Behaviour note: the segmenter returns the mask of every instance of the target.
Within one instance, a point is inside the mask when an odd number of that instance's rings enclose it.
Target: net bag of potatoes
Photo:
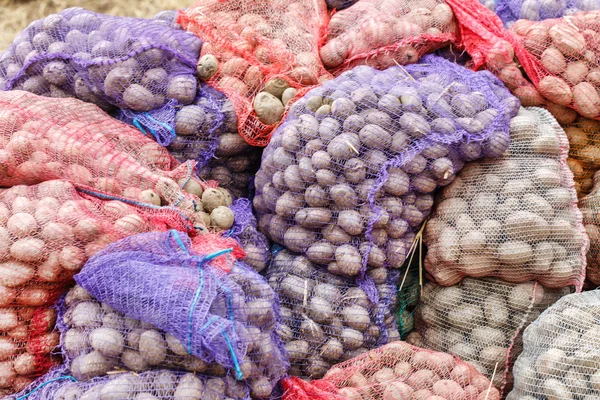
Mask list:
[[[242,247],[246,255],[243,261],[259,273],[263,271],[269,263],[271,256],[271,251],[268,239],[261,233],[257,229],[257,221],[252,212],[252,203],[247,199],[241,198],[235,200],[229,208],[232,210],[235,217],[233,225],[225,236],[231,237],[237,240]]]
[[[539,21],[570,16],[582,11],[592,11],[600,9],[600,3],[596,0],[573,0],[551,1],[529,0],[499,0],[495,2],[495,11],[507,27],[513,25],[517,20],[521,19],[533,21]]]
[[[64,367],[58,367],[37,380],[21,392],[3,399],[8,400],[17,400],[21,399],[34,400],[76,399],[83,400],[200,400],[248,400],[252,398],[245,383],[237,381],[230,375],[216,376],[208,374],[202,374],[164,369],[153,370],[139,373],[124,371],[86,381],[78,381],[70,375]]]
[[[285,122],[278,128],[264,153],[255,181],[257,192],[252,202],[259,217],[259,230],[272,240],[292,251],[304,254],[310,261],[327,267],[329,272],[346,276],[364,276],[366,270],[378,268],[400,268],[420,226],[431,210],[434,190],[452,182],[464,163],[483,157],[499,157],[509,145],[508,123],[518,109],[518,101],[488,72],[473,72],[436,56],[426,56],[422,63],[379,71],[367,66],[358,67],[311,91],[295,104]]]
[[[399,64],[403,65],[416,63],[421,56],[455,41],[457,37],[456,23],[451,8],[440,0],[407,0],[403,1],[391,0],[362,0],[350,7],[333,14],[328,25],[326,39],[320,51],[321,60],[326,68],[332,71],[335,75],[359,65],[369,65],[381,70]]]
[[[319,59],[318,49],[329,18],[324,1],[294,0],[264,1],[242,0],[234,2],[224,2],[216,0],[198,2],[179,14],[178,22],[186,29],[201,38],[204,42],[198,66],[198,78],[226,94],[233,105],[237,115],[240,135],[251,145],[264,146],[268,143],[271,133],[284,115],[291,100],[311,87],[330,77]]]
[[[173,230],[165,233],[152,233],[132,236],[111,245],[88,261],[75,280],[89,295],[65,300],[63,339],[70,338],[67,356],[74,357],[70,365],[71,372],[77,379],[87,379],[107,373],[116,366],[138,371],[154,367],[183,368],[198,372],[228,369],[233,377],[247,381],[253,395],[258,398],[269,397],[278,381],[288,368],[287,358],[283,344],[274,331],[279,321],[279,300],[266,281],[251,268],[236,260],[227,274],[211,263],[213,258],[225,258],[230,248],[203,254],[196,253],[194,243],[185,235]]]
[[[507,396],[507,400],[528,399],[547,399],[566,400],[577,399],[590,400],[600,397],[600,367],[598,337],[600,330],[598,319],[600,312],[600,294],[597,290],[565,296],[541,314],[525,331],[523,337],[523,351],[515,363],[514,369],[515,381],[514,389]]]
[[[54,310],[49,308],[72,282],[72,277],[80,270],[87,259],[112,242],[133,234],[154,230],[176,229],[193,231],[192,224],[176,209],[168,207],[153,207],[133,206],[117,201],[107,201],[77,191],[71,183],[63,181],[47,181],[34,186],[17,186],[7,189],[0,189],[0,324],[0,340],[2,351],[0,366],[0,390],[12,393],[20,390],[37,376],[48,370],[52,363],[51,351],[59,342],[58,334],[52,331],[56,317]]]
[[[424,286],[420,302],[416,312],[415,323],[416,331],[409,335],[407,341],[416,346],[449,353],[472,365],[495,384],[503,395],[509,390],[514,379],[511,371],[512,365],[522,349],[522,334],[523,330],[560,297],[570,292],[570,288],[548,289],[536,282],[530,282],[517,284],[504,282],[495,278],[465,278],[460,284],[449,287],[443,287],[431,282]]]
[[[600,177],[597,172],[593,177],[594,186],[591,192],[580,200],[579,206],[583,215],[583,222],[590,242],[589,249],[587,256],[586,279],[596,285],[600,285],[600,194],[598,190],[600,182]]]
[[[4,90],[24,90],[40,95],[59,98],[72,97],[99,105],[106,110],[119,108],[139,112],[162,109],[174,112],[175,106],[191,104],[196,94],[197,83],[195,72],[202,42],[197,36],[170,26],[162,21],[104,15],[79,8],[70,8],[61,12],[33,22],[18,36],[0,58],[0,83]]]
[[[195,211],[202,189],[198,180],[193,177],[193,162],[179,164],[167,150],[137,130],[112,118],[94,105],[74,99],[52,99],[21,91],[0,92],[0,176],[0,186],[11,186],[21,184],[29,185],[55,179],[64,179],[72,181],[78,186],[159,206],[176,204],[186,210]]]
[[[422,349],[401,341],[396,341],[336,365],[328,371],[323,378],[309,383],[294,377],[287,378],[283,382],[285,393],[282,400],[359,400],[367,398],[387,400],[409,399],[422,400],[435,399],[500,400],[499,391],[492,386],[490,381],[473,367],[461,360],[446,353]]]
[[[454,285],[465,277],[498,277],[508,282],[516,283],[536,280],[546,287],[555,288],[574,285],[581,289],[585,276],[585,257],[589,242],[585,233],[574,187],[573,176],[567,164],[568,141],[564,132],[548,111],[538,108],[522,108],[510,122],[511,143],[506,153],[499,158],[472,162],[465,166],[454,181],[444,189],[427,224],[424,240],[428,250],[424,266],[439,284],[445,286]]]
[[[281,322],[276,329],[277,333],[285,343],[291,367],[289,371],[290,375],[316,379],[320,378],[335,364],[353,357],[392,341],[400,339],[394,312],[396,299],[397,275],[382,268],[375,271],[371,276],[376,283],[373,289],[366,285],[361,286],[351,279],[343,278],[332,274],[310,262],[305,256],[295,254],[278,247],[273,253],[271,262],[266,271],[266,277],[281,302]]]
[[[593,185],[593,177],[594,173],[600,170],[600,136],[598,133],[600,130],[600,122],[582,117],[580,117],[574,123],[563,126],[566,134],[569,140],[569,157],[567,160],[569,166],[574,176],[576,190],[579,198],[582,198],[591,192]]]

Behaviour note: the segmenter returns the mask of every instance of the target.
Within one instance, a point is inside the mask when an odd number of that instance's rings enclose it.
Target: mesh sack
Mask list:
[[[161,11],[154,15],[152,19],[156,21],[160,21],[167,24],[171,27],[177,29],[182,29],[181,25],[177,23],[178,14],[179,10],[164,10],[166,11]]]
[[[359,1],[357,0],[325,0],[326,4],[329,9],[341,10],[349,7]]]
[[[194,211],[199,198],[186,192],[201,193],[200,183],[192,176],[194,163],[180,164],[161,146],[135,129],[111,118],[94,105],[85,103],[75,99],[51,99],[20,91],[0,92],[0,155],[1,165],[0,186],[11,186],[21,184],[33,184],[54,179],[71,180],[79,186],[158,205],[165,204],[176,204],[181,208]],[[149,190],[155,193],[148,193],[143,190]]]
[[[421,224],[430,212],[435,189],[450,183],[466,161],[471,161],[484,156],[499,157],[509,145],[508,126],[510,116],[517,112],[518,101],[488,72],[472,72],[439,57],[426,56],[422,63],[380,71],[364,66],[356,68],[310,92],[295,104],[284,124],[278,128],[264,154],[255,181],[257,192],[252,202],[259,217],[259,228],[268,238],[292,251],[305,254],[312,262],[327,266],[331,273],[363,277],[367,269],[384,267],[400,268]]]
[[[474,366],[496,386],[502,393],[506,393],[512,385],[513,379],[511,372],[512,365],[522,349],[522,330],[533,321],[548,307],[563,295],[569,293],[570,288],[554,289],[546,289],[537,282],[531,282],[516,284],[504,282],[495,278],[465,278],[460,284],[449,287],[442,287],[430,282],[424,286],[415,321],[416,331],[410,334],[407,340],[414,345],[434,350],[447,352]]]
[[[574,285],[581,289],[585,276],[585,256],[589,243],[585,234],[574,188],[573,176],[567,164],[568,140],[563,130],[547,111],[537,108],[523,108],[510,122],[511,143],[506,154],[497,159],[476,161],[468,164],[453,182],[442,191],[440,200],[427,224],[424,240],[428,250],[424,266],[440,285],[449,286],[457,283],[466,276],[477,277],[495,276],[514,283],[536,280],[545,286],[553,288]]]
[[[58,344],[58,333],[52,332],[56,315],[53,309],[49,308],[72,281],[73,275],[78,272],[88,258],[112,242],[135,233],[153,230],[165,230],[169,228],[192,230],[191,224],[175,209],[169,208],[133,206],[117,201],[102,200],[75,190],[72,184],[64,181],[49,181],[33,186],[17,186],[0,190],[0,339],[3,354],[0,369],[0,390],[17,391],[47,370],[52,364],[51,350]]]
[[[451,8],[441,0],[409,0],[405,1],[385,0],[363,0],[351,7],[333,14],[329,23],[326,41],[320,51],[321,60],[328,69],[333,70],[335,75],[358,65],[368,65],[382,70],[398,64],[404,65],[416,63],[421,56],[456,40],[456,25]]]
[[[202,43],[198,38],[183,30],[174,28],[161,21],[103,15],[79,8],[70,8],[34,22],[18,35],[10,47],[0,58],[0,75],[5,90],[16,89],[52,97],[76,97],[87,102],[92,102],[106,109],[117,107],[141,111],[148,111],[163,107],[173,108],[174,104],[167,100],[175,100],[176,104],[185,105],[193,101],[196,89],[195,69]]]
[[[397,273],[380,268],[371,275],[377,283],[374,301],[370,300],[367,292],[351,280],[333,275],[311,263],[303,256],[294,254],[285,249],[278,248],[273,254],[271,263],[267,269],[266,277],[280,299],[282,322],[276,330],[285,343],[291,366],[288,374],[313,379],[321,378],[332,365],[355,356],[399,338],[394,311],[396,296]]]
[[[600,182],[600,176],[594,174],[594,186],[591,193],[581,199],[579,203],[579,206],[583,215],[583,222],[590,241],[590,247],[587,256],[586,279],[596,285],[600,285],[600,193],[598,189]]]
[[[581,198],[590,193],[593,186],[593,176],[596,171],[600,170],[600,136],[597,131],[600,131],[600,122],[581,117],[572,124],[564,126],[565,133],[566,133],[570,143],[568,164],[574,176],[578,197]]]
[[[236,199],[230,207],[235,216],[234,224],[227,235],[237,240],[243,248],[246,255],[243,261],[258,272],[263,271],[269,263],[271,256],[269,242],[264,235],[257,230],[257,222],[252,212],[252,203],[247,199]]]
[[[175,231],[164,233],[153,233],[133,236],[113,244],[88,261],[85,268],[75,278],[78,284],[88,291],[97,301],[108,305],[128,317],[156,327],[179,341],[178,351],[198,357],[205,363],[215,363],[233,370],[238,379],[247,379],[255,397],[267,398],[288,367],[284,346],[274,332],[279,316],[277,297],[264,279],[249,267],[239,263],[234,264],[230,273],[226,274],[208,264],[213,257],[224,254],[225,250],[202,256],[197,254],[191,239]],[[127,362],[141,358],[146,362],[136,369],[143,370],[146,365],[164,365],[151,354],[160,353],[166,363],[169,347],[158,331],[154,330],[147,343],[149,351],[144,356],[141,335],[138,354],[128,343],[113,354],[114,360],[104,364],[98,375],[109,371],[115,363],[134,369]],[[103,319],[101,308],[98,304],[85,302],[76,306],[93,307],[98,316],[91,319],[92,312],[85,312],[85,319],[96,321],[86,331],[77,331],[89,337],[91,346],[97,351],[84,354],[80,366],[90,365],[86,360],[93,354],[112,355],[94,346],[94,330]],[[123,338],[133,331],[124,324],[122,330],[115,333]],[[101,333],[97,343],[111,343],[110,339],[103,340]],[[198,359],[195,364],[202,364]]]
[[[6,397],[5,400],[50,400],[67,399],[90,400],[206,400],[251,400],[247,386],[242,382],[235,381],[234,377],[227,375],[219,377],[199,374],[180,372],[163,369],[139,373],[123,371],[107,376],[95,378],[89,381],[78,381],[70,375],[64,367],[57,367],[47,374],[40,378],[24,390],[16,395]]]
[[[412,399],[485,400],[500,400],[499,391],[492,386],[490,381],[482,375],[473,367],[461,360],[448,354],[419,348],[404,342],[397,341],[336,365],[320,381],[304,382],[297,378],[287,378],[283,383],[286,390],[283,400],[357,400],[364,399],[407,400]]]
[[[596,0],[564,0],[555,2],[535,0],[499,0],[495,2],[495,11],[508,28],[519,19],[538,21],[569,16],[581,11],[591,11],[600,9],[600,2]]]
[[[224,2],[217,0],[206,1],[202,0],[179,14],[178,23],[205,41],[198,66],[198,77],[224,93],[232,103],[238,118],[239,134],[250,144],[263,147],[267,144],[272,131],[282,118],[289,102],[312,86],[329,77],[319,58],[318,48],[328,20],[328,14],[324,1],[295,0],[261,1],[242,0],[234,2]]]
[[[549,308],[525,330],[523,337],[524,347],[514,366],[515,387],[507,396],[507,400],[528,399],[546,399],[565,400],[578,399],[588,400],[600,398],[600,388],[598,382],[600,375],[600,369],[598,337],[599,333],[598,318],[600,311],[600,291],[591,291],[565,296]]]

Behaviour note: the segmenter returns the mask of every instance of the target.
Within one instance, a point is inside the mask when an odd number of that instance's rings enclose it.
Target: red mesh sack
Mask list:
[[[198,68],[198,77],[225,93],[233,105],[238,117],[239,134],[251,145],[266,146],[274,128],[283,117],[290,100],[303,93],[308,88],[329,77],[319,58],[318,49],[328,18],[325,1],[294,0],[262,1],[249,0],[229,1],[210,0],[198,2],[179,14],[178,23],[201,38],[204,42]]]
[[[424,286],[420,303],[417,309],[415,320],[416,331],[408,336],[407,341],[414,345],[451,354],[470,364],[494,383],[501,393],[505,393],[512,386],[513,378],[511,373],[512,365],[522,349],[522,331],[547,308],[562,296],[569,293],[570,288],[554,289],[546,289],[537,282],[530,282],[517,284],[507,283],[495,278],[465,278],[460,284],[449,287],[442,287],[430,282]]]
[[[565,133],[547,111],[537,108],[521,108],[520,113],[510,121],[511,144],[501,158],[477,160],[467,164],[454,181],[444,188],[427,225],[424,241],[428,248],[424,266],[439,284],[445,286],[454,285],[466,276],[477,277],[493,276],[514,283],[536,280],[545,286],[555,288],[574,285],[579,289],[583,286],[588,244],[577,203],[573,177],[566,163],[568,143]]]
[[[51,364],[50,352],[58,342],[58,335],[52,332],[56,316],[54,310],[49,308],[72,281],[72,277],[80,270],[87,259],[112,242],[136,233],[158,230],[176,229],[193,232],[192,226],[181,212],[171,207],[134,206],[118,201],[102,200],[79,191],[69,182],[54,180],[31,186],[18,186],[0,190],[0,340],[2,351],[2,361],[0,365],[0,390],[18,391],[49,368]]]
[[[419,348],[405,342],[397,341],[336,365],[321,379],[309,383],[294,377],[288,378],[283,381],[285,392],[282,400],[358,400],[363,399],[402,400],[414,399],[483,400],[500,400],[500,395],[497,389],[492,386],[490,381],[470,365],[448,354]]]
[[[0,92],[0,186],[10,186],[22,184],[30,185],[54,179],[64,179],[72,181],[80,186],[157,205],[166,204],[176,204],[181,208],[194,210],[194,202],[198,203],[198,197],[185,191],[201,194],[200,183],[192,178],[193,163],[179,164],[163,147],[134,128],[115,120],[94,105],[74,99],[52,99],[21,91]],[[155,193],[143,192],[149,190]]]
[[[387,0],[364,0],[332,15],[328,28],[327,40],[319,52],[324,65],[336,75],[357,65],[367,65],[380,69],[385,69],[398,64],[415,64],[421,56],[456,40],[457,29],[451,8],[440,0],[409,0],[405,1]]]

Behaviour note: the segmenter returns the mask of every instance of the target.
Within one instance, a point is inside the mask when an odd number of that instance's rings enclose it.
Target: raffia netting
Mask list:
[[[466,165],[454,181],[443,190],[425,231],[424,240],[428,250],[424,266],[440,285],[449,286],[457,283],[466,276],[477,277],[499,277],[508,282],[516,283],[536,280],[545,286],[555,288],[573,285],[580,289],[585,279],[586,254],[589,242],[585,233],[574,187],[573,175],[567,165],[568,141],[564,132],[548,111],[538,108],[522,108],[517,116],[511,119],[510,126],[511,143],[506,153],[497,159],[475,161]]]
[[[456,40],[457,36],[456,24],[451,8],[440,0],[363,0],[348,8],[333,14],[327,29],[327,36],[320,53],[323,64],[337,75],[342,72],[358,65],[368,65],[382,70],[398,64],[404,65],[416,63],[421,56]]]
[[[285,392],[282,400],[351,400],[372,399],[395,400],[443,400],[500,400],[500,395],[497,389],[492,386],[490,381],[473,367],[457,358],[445,353],[422,349],[404,342],[397,341],[338,364],[329,370],[323,378],[309,383],[293,377],[283,380]]]
[[[513,25],[517,20],[521,19],[533,21],[539,21],[548,19],[559,18],[573,15],[581,11],[591,11],[600,9],[600,2],[597,0],[564,0],[553,2],[554,1],[531,0],[500,0],[492,2],[496,6],[491,11],[495,11],[507,27]]]
[[[281,323],[278,298],[266,281],[251,268],[240,262],[234,262],[230,272],[226,274],[210,262],[215,257],[228,257],[222,254],[231,249],[222,249],[209,254],[198,254],[188,236],[173,230],[165,233],[151,233],[132,236],[111,245],[90,259],[74,280],[91,295],[73,298],[64,313],[63,344],[70,333],[73,337],[66,355],[74,358],[70,367],[74,376],[79,379],[103,375],[119,365],[138,372],[153,367],[183,368],[198,372],[210,371],[213,362],[217,371],[223,367],[230,368],[237,378],[247,380],[252,393],[257,398],[268,398],[279,380],[287,370],[287,357],[281,340],[275,333],[275,327]],[[77,343],[85,343],[87,337],[90,346],[72,347]]]
[[[188,373],[163,369],[139,373],[124,371],[111,375],[95,378],[89,381],[78,381],[70,375],[65,367],[58,367],[37,380],[24,390],[16,395],[5,397],[4,400],[17,400],[21,399],[38,400],[76,399],[81,400],[185,400],[250,400],[251,396],[247,386],[244,382],[236,381],[234,377],[230,375],[217,376],[205,374]]]
[[[507,396],[507,400],[535,399],[571,400],[575,399],[590,400],[600,398],[600,346],[598,340],[600,329],[599,323],[600,309],[600,292],[596,290],[565,296],[548,309],[525,330],[523,337],[523,351],[514,365],[515,384],[514,389]]]
[[[378,71],[368,66],[357,67],[311,91],[294,105],[284,124],[278,128],[264,153],[255,181],[257,192],[252,202],[259,217],[259,230],[272,240],[320,265],[326,266],[331,273],[364,279],[367,271],[385,268],[400,268],[420,226],[431,211],[434,190],[451,183],[466,161],[501,156],[509,145],[509,119],[518,112],[518,101],[487,71],[473,72],[439,57],[428,55],[418,64]]]
[[[531,282],[516,284],[504,282],[495,278],[465,278],[460,284],[449,287],[441,287],[432,282],[425,285],[416,314],[415,323],[416,331],[410,334],[407,340],[414,345],[434,350],[447,352],[474,366],[486,377],[493,380],[494,385],[504,394],[512,387],[513,380],[512,365],[522,349],[522,333],[525,328],[560,297],[570,292],[570,288],[554,289],[546,289],[537,282]]]
[[[573,173],[578,197],[581,199],[592,191],[594,173],[600,170],[600,122],[581,117],[573,123],[563,126],[569,140],[569,157],[567,160],[568,165]]]
[[[94,105],[74,99],[52,99],[21,91],[0,92],[0,153],[1,167],[0,186],[10,186],[20,184],[33,184],[54,179],[72,180],[77,186],[156,205],[167,204],[177,204],[180,208],[193,212],[200,200],[194,193],[201,193],[200,183],[193,176],[193,162],[180,164],[161,146],[137,130],[112,118]],[[144,190],[151,190],[155,195],[150,194]]]
[[[371,287],[362,288],[352,280],[333,275],[313,264],[304,256],[294,254],[284,249],[279,248],[272,254],[272,260],[266,271],[266,277],[280,299],[282,323],[277,327],[277,332],[284,342],[288,353],[291,367],[289,371],[290,375],[317,379],[322,377],[332,365],[355,356],[399,338],[395,313],[397,272],[381,269],[370,275],[376,283]]]
[[[207,68],[199,75],[201,79],[208,79],[208,83],[226,94],[233,105],[238,117],[239,134],[251,145],[266,146],[274,128],[282,118],[289,101],[331,75],[326,72],[319,58],[318,48],[329,18],[324,1],[294,0],[265,1],[243,0],[232,2],[224,2],[217,0],[206,1],[202,0],[180,13],[178,21],[184,28],[200,37],[204,41],[199,68]],[[206,55],[216,56],[217,65],[203,62]],[[283,97],[284,90],[291,87],[286,93]]]
[[[193,231],[193,226],[177,209],[170,207],[147,207],[129,205],[119,201],[103,200],[76,190],[72,183],[54,180],[31,186],[17,186],[7,189],[0,189],[0,340],[4,349],[1,367],[0,389],[13,393],[20,390],[34,378],[45,372],[51,364],[50,352],[58,342],[58,334],[52,331],[56,315],[50,307],[72,282],[72,278],[82,267],[88,258],[116,240],[136,233],[154,230],[180,229]]]
[[[195,69],[202,43],[197,37],[160,20],[151,20],[104,15],[79,8],[70,8],[61,12],[33,22],[17,36],[10,47],[0,58],[0,82],[5,90],[16,89],[29,91],[36,94],[53,97],[75,97],[85,101],[94,103],[106,109],[120,108],[143,112],[165,107],[173,109],[175,105],[189,105],[195,97],[197,84],[195,76]]]

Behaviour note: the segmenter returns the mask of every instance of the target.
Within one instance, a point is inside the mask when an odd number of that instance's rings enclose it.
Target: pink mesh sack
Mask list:
[[[70,8],[34,22],[20,33],[0,59],[0,76],[4,90],[25,90],[36,94],[54,97],[74,97],[109,109],[114,107],[144,112],[159,108],[190,104],[195,97],[197,84],[195,70],[202,43],[196,36],[157,20],[151,20],[104,15],[79,8]]]
[[[499,157],[509,145],[509,120],[518,110],[518,101],[487,71],[475,73],[439,57],[428,55],[418,64],[378,71],[368,66],[357,67],[311,91],[294,105],[285,122],[278,128],[263,155],[261,165],[255,179],[256,195],[252,201],[259,218],[259,230],[272,240],[292,251],[304,254],[310,261],[327,267],[330,273],[362,278],[369,269],[400,268],[420,226],[431,210],[435,189],[450,184],[466,162],[483,157]]]
[[[492,386],[490,381],[473,367],[457,358],[445,353],[422,349],[400,341],[389,344],[336,365],[328,371],[323,378],[309,383],[294,377],[287,378],[283,382],[285,393],[282,400],[359,400],[363,399],[404,400],[459,400],[500,400],[499,391]]]
[[[33,184],[54,179],[71,180],[79,186],[156,205],[167,204],[177,204],[180,208],[195,211],[194,202],[198,203],[197,194],[202,194],[200,183],[192,176],[194,163],[180,164],[161,146],[135,129],[115,120],[100,110],[97,106],[74,99],[52,99],[21,91],[0,92],[0,154],[1,166],[0,186],[9,186],[23,184]]]
[[[554,289],[546,289],[537,282],[530,282],[517,284],[509,283],[493,278],[465,278],[460,284],[449,287],[442,287],[430,282],[424,286],[420,303],[417,309],[415,323],[416,331],[409,335],[407,341],[413,345],[439,351],[448,352],[473,366],[494,383],[501,393],[505,394],[513,385],[512,365],[522,349],[522,331],[561,296],[569,293],[570,288]]]
[[[322,63],[336,75],[358,65],[368,65],[382,70],[398,64],[404,65],[416,63],[420,57],[457,39],[456,23],[451,8],[442,1],[438,0],[417,1],[413,0],[402,1],[388,0],[362,0],[348,8],[333,14],[327,29],[327,36],[320,53]]]
[[[224,93],[232,103],[238,118],[239,134],[251,145],[266,146],[272,131],[282,118],[290,101],[310,87],[329,77],[319,59],[318,48],[328,20],[328,14],[324,1],[293,0],[263,1],[244,0],[223,2],[218,0],[204,1],[198,2],[179,14],[178,23],[204,41],[198,68],[198,77]]]
[[[569,146],[565,133],[548,111],[537,108],[521,108],[519,114],[510,121],[511,143],[506,153],[498,159],[476,161],[466,165],[454,181],[444,189],[427,225],[424,241],[428,249],[424,266],[440,285],[449,286],[457,283],[466,276],[477,277],[493,276],[514,283],[536,280],[547,287],[556,288],[573,285],[581,290],[585,276],[585,255],[589,244],[585,234],[574,188],[573,176],[566,162]]]
[[[275,330],[284,342],[290,361],[289,375],[316,379],[321,378],[334,364],[351,358],[392,341],[400,339],[395,316],[397,272],[380,269],[373,275],[374,287],[360,286],[352,280],[333,275],[313,264],[304,256],[295,254],[279,247],[273,252],[271,264],[267,267],[266,277],[281,302],[281,322]]]
[[[507,400],[530,399],[547,399],[564,400],[579,399],[588,400],[600,398],[600,369],[598,336],[600,331],[598,320],[600,313],[600,299],[598,290],[565,296],[541,314],[525,331],[523,337],[523,351],[514,365],[515,387],[507,396]]]
[[[186,231],[194,231],[191,224],[176,208],[166,207],[134,206],[118,201],[103,200],[76,190],[71,183],[63,181],[47,181],[34,186],[17,186],[0,190],[0,339],[4,350],[0,370],[0,389],[15,392],[48,369],[52,363],[50,352],[58,343],[58,334],[52,331],[56,316],[54,310],[49,308],[72,282],[72,277],[80,270],[87,259],[112,242],[132,234],[154,230],[180,229]]]
[[[106,399],[115,400],[205,400],[251,400],[247,386],[242,382],[236,381],[231,375],[215,376],[162,369],[139,373],[124,371],[87,381],[76,381],[63,366],[54,369],[48,374],[41,377],[23,391],[12,396],[5,397],[4,400],[48,400],[67,399],[90,400]]]

